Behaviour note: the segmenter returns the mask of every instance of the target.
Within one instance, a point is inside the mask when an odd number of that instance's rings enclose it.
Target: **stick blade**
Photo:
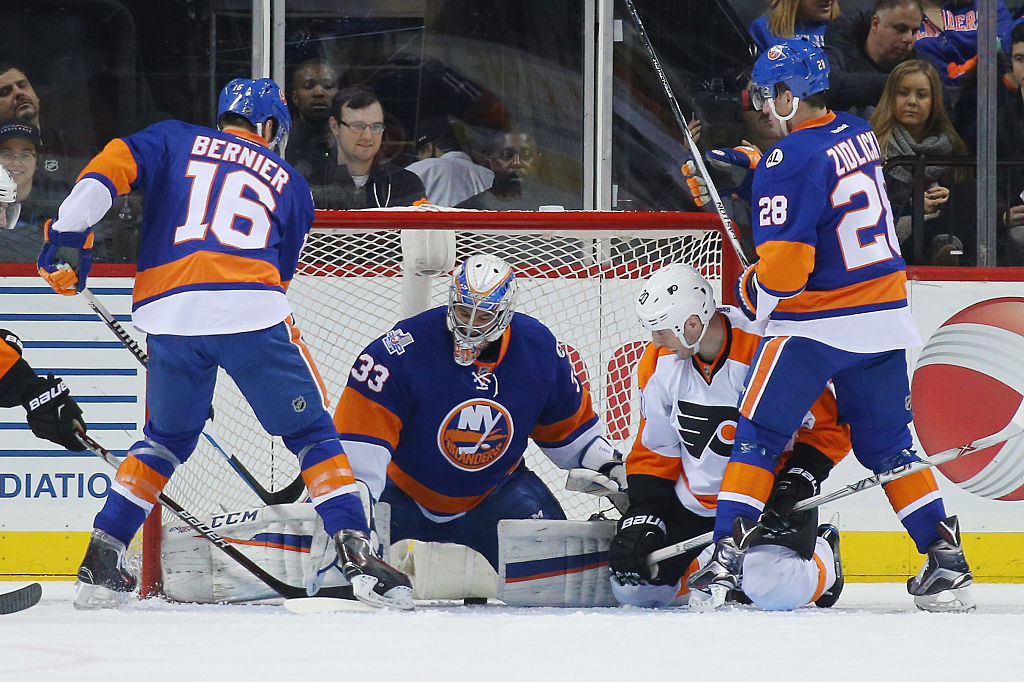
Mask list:
[[[28,609],[38,603],[41,599],[42,593],[42,589],[40,583],[32,583],[32,584],[4,594],[0,594],[0,615],[4,615]]]
[[[382,610],[356,600],[330,597],[315,597],[292,598],[284,601],[285,609],[293,613],[304,614],[322,613],[342,611],[353,612],[376,612]]]

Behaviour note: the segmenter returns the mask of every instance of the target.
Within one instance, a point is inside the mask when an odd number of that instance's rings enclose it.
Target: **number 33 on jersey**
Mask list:
[[[141,189],[146,196],[142,241],[133,301],[134,325],[150,333],[187,335],[236,332],[274,326],[291,313],[283,291],[291,279],[314,214],[311,194],[305,179],[256,135],[240,131],[228,133],[175,121],[163,121],[128,137],[115,139],[86,167],[82,177],[98,180],[115,196]]]
[[[758,315],[763,317],[762,300],[773,306],[765,336],[802,336],[853,352],[874,352],[904,347],[918,337],[907,308],[905,268],[880,167],[878,141],[867,122],[848,113],[831,113],[805,122],[764,155],[756,170],[753,185],[753,236],[760,259],[756,267],[757,285],[767,296],[758,295]]]

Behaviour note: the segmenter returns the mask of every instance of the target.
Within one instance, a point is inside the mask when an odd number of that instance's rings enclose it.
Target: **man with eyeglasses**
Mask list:
[[[328,124],[336,143],[337,157],[335,162],[329,160],[316,164],[308,177],[316,207],[331,209],[350,209],[416,205],[426,202],[426,194],[423,184],[415,174],[405,169],[377,162],[385,128],[383,107],[377,96],[367,88],[353,87],[341,90],[333,97]]]

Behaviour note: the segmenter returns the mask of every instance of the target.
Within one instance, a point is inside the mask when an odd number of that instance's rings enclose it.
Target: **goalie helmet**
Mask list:
[[[275,136],[269,146],[279,154],[283,155],[292,122],[284,95],[276,83],[270,78],[255,79],[237,78],[228,83],[221,92],[218,104],[218,125],[223,114],[230,113],[243,117],[255,126],[258,134],[263,135],[263,124],[269,119],[273,119],[277,122]]]
[[[672,331],[687,350],[696,352],[716,309],[716,303],[711,285],[695,268],[685,264],[669,264],[656,271],[644,284],[638,296],[635,307],[637,316],[642,326],[650,332],[668,329]],[[685,322],[693,315],[697,315],[703,326],[700,336],[692,345],[686,341],[684,333]]]
[[[476,359],[487,344],[500,338],[512,319],[516,302],[517,282],[509,264],[502,259],[492,255],[482,254],[471,256],[455,270],[449,294],[447,325],[454,338],[454,360],[461,365],[469,365]]]
[[[767,101],[773,115],[783,124],[795,115],[800,99],[827,90],[829,86],[829,67],[827,59],[823,51],[809,42],[803,41],[792,41],[788,43],[775,45],[758,57],[752,70],[751,79],[753,86],[751,92],[751,105],[760,112]],[[779,84],[784,84],[792,93],[794,99],[792,112],[784,117],[776,113],[774,104]]]

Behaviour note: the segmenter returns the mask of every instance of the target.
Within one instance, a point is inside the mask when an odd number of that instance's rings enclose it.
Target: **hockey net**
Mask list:
[[[587,387],[612,443],[625,454],[630,449],[639,419],[633,372],[647,338],[635,318],[634,301],[641,280],[666,263],[683,262],[693,265],[711,281],[721,302],[724,288],[728,298],[739,271],[739,261],[714,214],[603,212],[495,212],[410,210],[319,211],[288,293],[297,324],[325,382],[333,408],[344,387],[352,364],[364,347],[404,317],[447,302],[447,289],[453,265],[471,254],[489,252],[510,262],[520,282],[518,310],[545,323],[564,345],[582,384]],[[179,468],[166,487],[166,494],[200,517],[264,504],[228,463],[227,455],[237,457],[267,491],[282,491],[300,475],[296,458],[279,439],[266,434],[231,379],[221,370],[214,399],[215,417],[204,428],[222,452],[204,437],[187,463]],[[539,474],[559,500],[569,519],[586,519],[598,512],[615,512],[604,499],[564,490],[566,472],[556,468],[531,442],[526,455],[527,465]],[[142,539],[143,588],[146,595],[159,591],[159,514],[151,514]],[[163,523],[175,520],[165,510]]]

